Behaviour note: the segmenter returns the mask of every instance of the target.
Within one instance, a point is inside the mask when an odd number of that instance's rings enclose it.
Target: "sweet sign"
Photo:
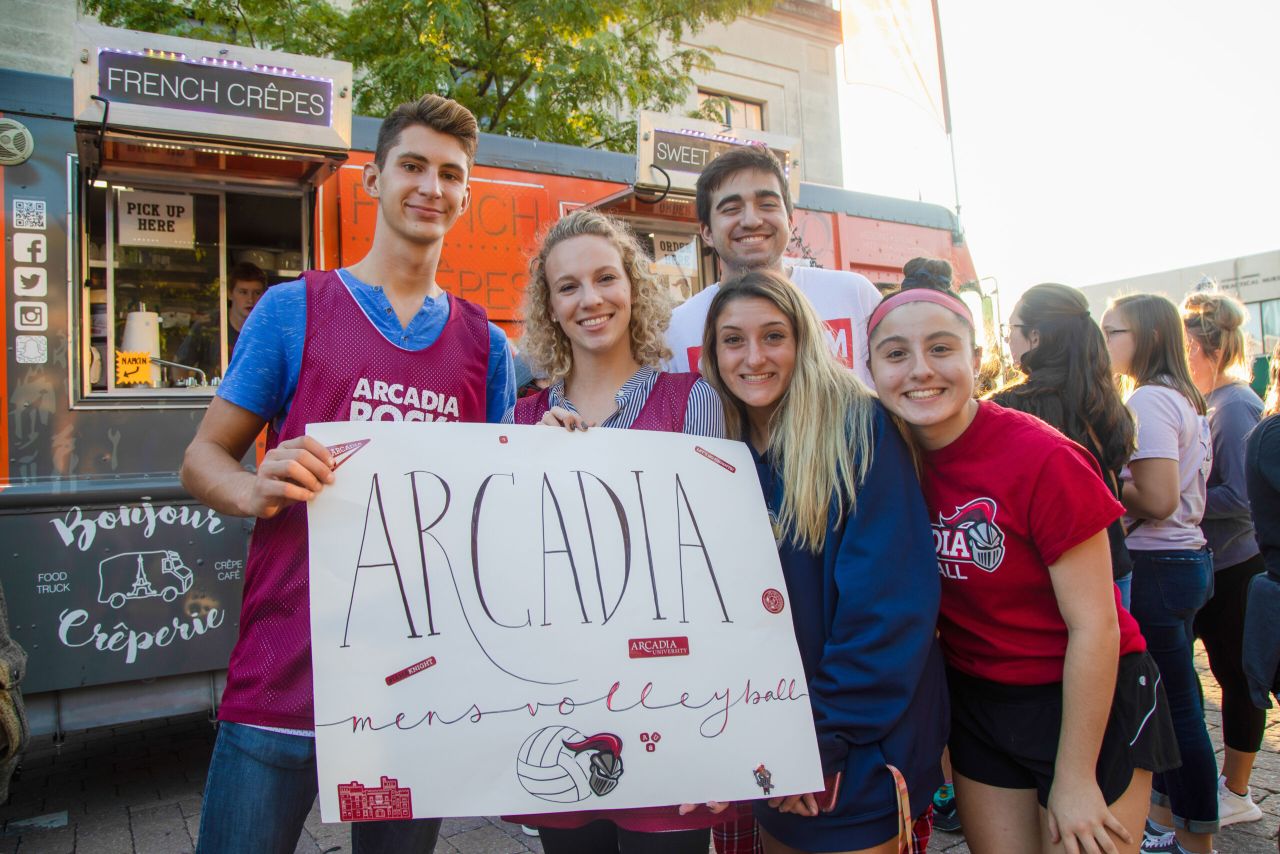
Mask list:
[[[354,422],[310,425],[307,432],[334,450],[338,477],[309,505],[312,641],[321,808],[325,821],[574,811],[746,799],[823,789],[808,695],[771,528],[749,452],[742,443],[644,431],[594,430],[582,435],[544,427],[431,423]]]

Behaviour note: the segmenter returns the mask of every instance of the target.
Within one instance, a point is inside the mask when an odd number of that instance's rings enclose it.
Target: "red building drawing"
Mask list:
[[[340,820],[345,822],[413,818],[410,788],[400,788],[396,779],[382,775],[380,788],[367,788],[356,781],[338,786]]]

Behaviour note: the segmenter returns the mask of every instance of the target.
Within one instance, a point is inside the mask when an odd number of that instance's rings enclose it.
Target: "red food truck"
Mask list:
[[[22,686],[34,734],[55,732],[217,708],[225,665],[236,637],[250,520],[222,516],[196,503],[177,477],[182,455],[230,359],[229,274],[246,261],[264,270],[269,284],[296,279],[303,269],[351,264],[363,256],[371,240],[376,207],[360,188],[360,168],[371,158],[379,120],[351,115],[351,67],[345,63],[81,24],[71,79],[0,69],[0,178],[5,356],[0,363],[7,413],[0,427],[0,539],[6,552],[0,573],[13,636],[30,654]],[[653,251],[655,270],[679,299],[717,280],[715,255],[699,239],[691,189],[702,163],[749,134],[679,117],[641,116],[638,157],[482,134],[469,209],[448,237],[440,272],[441,285],[484,306],[518,343],[527,257],[540,230],[574,207],[593,205],[625,217]],[[897,282],[903,262],[920,254],[950,259],[960,281],[978,279],[954,215],[943,207],[792,181],[797,208],[789,253],[797,262],[860,272],[882,285]],[[782,155],[794,177],[800,169],[797,141],[755,134]],[[193,335],[210,341],[197,365],[189,354]]]

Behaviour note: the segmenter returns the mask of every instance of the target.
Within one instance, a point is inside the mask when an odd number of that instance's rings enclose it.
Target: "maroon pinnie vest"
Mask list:
[[[640,412],[629,429],[635,429],[668,432],[683,432],[689,398],[694,385],[700,377],[697,373],[659,373]],[[513,418],[515,424],[538,424],[549,409],[550,388],[516,401]]]
[[[335,271],[306,272],[306,336],[298,383],[290,408],[278,432],[269,427],[267,449],[304,434],[307,423],[355,420],[413,420],[485,422],[489,332],[485,310],[449,295],[449,316],[438,339],[425,350],[409,351],[390,343],[373,325]],[[238,640],[232,653],[219,718],[245,724],[307,730],[314,728],[309,602],[307,504],[292,504],[271,519],[258,519],[250,543]]]

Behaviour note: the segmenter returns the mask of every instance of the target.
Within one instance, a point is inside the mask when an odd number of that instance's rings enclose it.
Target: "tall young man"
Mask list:
[[[721,281],[727,281],[751,269],[764,268],[783,271],[782,256],[790,239],[792,207],[786,177],[777,159],[763,146],[746,145],[729,150],[712,161],[697,179],[696,208],[703,240],[714,246],[721,263]],[[870,386],[871,381],[867,366],[866,322],[881,296],[868,279],[856,273],[795,266],[789,271],[791,282],[804,292],[828,327],[830,345],[843,362]],[[719,287],[718,283],[704,289],[674,310],[666,341],[673,353],[672,371],[696,370],[707,310]]]
[[[306,423],[360,419],[497,421],[514,402],[510,354],[505,336],[478,307],[443,292],[435,282],[444,236],[470,202],[468,178],[478,139],[473,114],[451,100],[429,95],[397,108],[381,125],[373,163],[364,166],[363,189],[379,203],[373,245],[363,260],[347,269],[310,273],[303,280],[273,287],[246,321],[229,371],[186,453],[181,476],[190,492],[215,510],[231,515],[259,517],[249,551],[239,638],[232,654],[219,716],[221,723],[206,786],[198,847],[199,852],[292,852],[317,793],[309,617],[306,503],[335,478],[326,449],[304,433]],[[440,820],[356,823],[352,831],[354,852],[431,852],[435,846]],[[386,383],[431,390],[416,407],[366,399],[368,389]],[[264,424],[269,426],[268,451],[255,474],[244,470],[239,462]]]

